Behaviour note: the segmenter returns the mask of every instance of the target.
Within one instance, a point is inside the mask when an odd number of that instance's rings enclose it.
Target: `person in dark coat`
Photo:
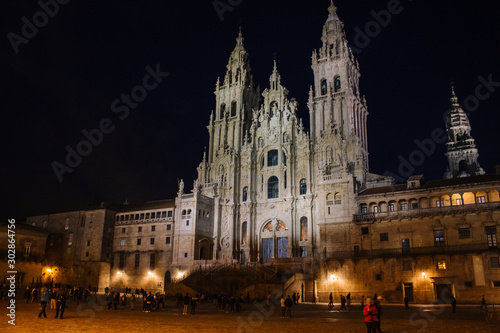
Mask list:
[[[117,310],[117,307],[119,303],[120,297],[120,293],[118,292],[116,293],[115,293],[113,301],[113,309],[116,310]]]
[[[451,294],[450,301],[450,302],[452,306],[452,313],[455,313],[456,311],[456,299],[453,294],[452,296]]]
[[[183,311],[183,315],[187,315],[188,309],[191,299],[188,293],[187,292],[183,299],[183,304],[184,306]]]
[[[289,294],[285,300],[286,314],[287,319],[288,318],[291,318],[291,309],[293,305],[293,301],[290,297],[290,295]]]
[[[66,301],[68,297],[66,290],[65,290],[58,292],[57,296],[56,313],[55,318],[58,318],[63,319],[63,315],[66,307]]]
[[[404,299],[405,309],[408,310],[409,308],[409,299],[406,295]]]
[[[108,310],[110,310],[112,306],[113,300],[113,293],[110,291],[109,291],[106,299],[108,308]]]

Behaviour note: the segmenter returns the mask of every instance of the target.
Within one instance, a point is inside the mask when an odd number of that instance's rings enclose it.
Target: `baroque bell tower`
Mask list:
[[[471,128],[469,120],[466,114],[460,106],[452,85],[452,93],[451,102],[452,106],[446,118],[446,125],[448,137],[448,141],[446,144],[446,156],[448,160],[448,168],[444,176],[445,179],[482,175],[486,172],[479,165],[478,159],[479,155],[473,139],[471,135]]]
[[[314,88],[311,87],[309,99],[311,139],[316,146],[319,157],[317,160],[318,166],[323,174],[330,174],[336,169],[345,168],[356,177],[356,182],[363,185],[368,169],[367,121],[368,114],[365,97],[360,94],[359,83],[360,74],[359,65],[346,39],[344,27],[337,14],[337,9],[332,1],[328,9],[329,15],[323,28],[322,41],[322,48],[314,51],[312,57],[312,67],[314,74]]]

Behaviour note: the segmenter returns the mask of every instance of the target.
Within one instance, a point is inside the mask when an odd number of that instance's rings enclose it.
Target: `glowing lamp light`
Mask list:
[[[50,272],[51,274],[52,270],[48,268],[46,270],[49,274]]]
[[[425,278],[426,274],[423,270],[422,274],[422,278]]]
[[[120,271],[117,272],[118,275],[122,275],[122,272]]]
[[[150,270],[148,273],[149,276],[152,276],[153,274]]]
[[[335,274],[331,274],[331,276],[330,276],[332,281],[337,281],[338,279],[338,278]]]
[[[183,276],[184,275],[180,272],[178,272],[178,278],[182,278]]]

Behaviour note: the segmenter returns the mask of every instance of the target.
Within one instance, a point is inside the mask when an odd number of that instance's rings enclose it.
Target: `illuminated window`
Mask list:
[[[68,230],[69,228],[69,221],[70,221],[68,217],[65,221],[65,230]]]
[[[481,196],[477,197],[477,203],[486,203],[486,199],[485,196]]]
[[[125,246],[125,240],[121,240],[120,244],[121,246]]]
[[[445,246],[445,243],[444,230],[435,230],[434,232],[435,246],[438,247]]]
[[[408,204],[406,203],[402,203],[401,206],[401,210],[404,211],[408,210]]]
[[[446,264],[446,260],[438,260],[437,265],[438,270],[446,270],[447,268]]]
[[[308,221],[307,217],[302,217],[300,220],[301,229],[301,233],[300,240],[303,241],[307,241],[308,239],[307,232],[308,234]]]
[[[379,213],[380,211],[380,207],[378,206],[373,206],[373,212],[375,213]]]
[[[456,201],[456,205],[462,205],[463,203],[461,198],[457,198]]]
[[[247,223],[246,221],[242,223],[241,234],[242,232],[241,240],[241,244],[246,244],[247,234]]]
[[[437,200],[436,203],[436,207],[444,207],[444,200]]]
[[[390,212],[394,212],[394,204],[389,204],[388,207],[388,211]]]

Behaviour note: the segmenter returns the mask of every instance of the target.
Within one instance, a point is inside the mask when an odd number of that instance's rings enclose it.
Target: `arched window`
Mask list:
[[[234,100],[231,104],[231,117],[235,117],[236,116],[237,102],[235,101]]]
[[[321,81],[321,95],[326,95],[327,93],[327,81],[328,80],[324,79],[322,80]]]
[[[326,150],[326,160],[329,164],[333,163],[333,148],[330,146],[328,146]]]
[[[301,232],[300,237],[300,241],[307,241],[308,235],[307,237],[308,229],[307,231],[308,225],[308,221],[307,217],[302,217],[300,220]]]
[[[248,188],[246,185],[243,189],[242,200],[244,202],[248,201],[247,200],[248,192]]]
[[[190,215],[191,213],[191,209],[189,209],[188,208],[187,215]]]
[[[275,176],[273,176],[268,179],[268,199],[278,198],[279,196],[279,181],[277,177]]]
[[[226,111],[226,104],[224,103],[222,104],[221,104],[220,108],[219,119],[223,119],[224,117],[224,115]]]
[[[283,222],[284,221],[278,220],[278,224],[277,225],[276,230],[279,231],[282,229],[284,230],[288,230],[288,229],[287,225]]]
[[[340,193],[336,193],[334,197],[334,204],[336,204],[337,205],[342,203],[342,197]]]
[[[186,215],[186,210],[182,210],[182,215]]]
[[[338,76],[335,76],[334,81],[334,90],[335,92],[339,92],[341,89],[341,83],[340,76],[336,75]]]
[[[467,162],[465,160],[461,160],[459,163],[459,171],[462,172],[467,172]]]
[[[307,193],[307,186],[306,179],[302,178],[304,179],[301,179],[299,185],[300,191],[300,195],[306,195]]]
[[[278,164],[278,150],[272,150],[268,151],[268,157],[267,155],[268,163],[268,167],[273,166],[277,166]]]
[[[247,243],[246,238],[247,240],[247,223],[246,221],[242,223],[242,229],[241,227],[242,233],[241,240],[241,244],[245,244]]]

